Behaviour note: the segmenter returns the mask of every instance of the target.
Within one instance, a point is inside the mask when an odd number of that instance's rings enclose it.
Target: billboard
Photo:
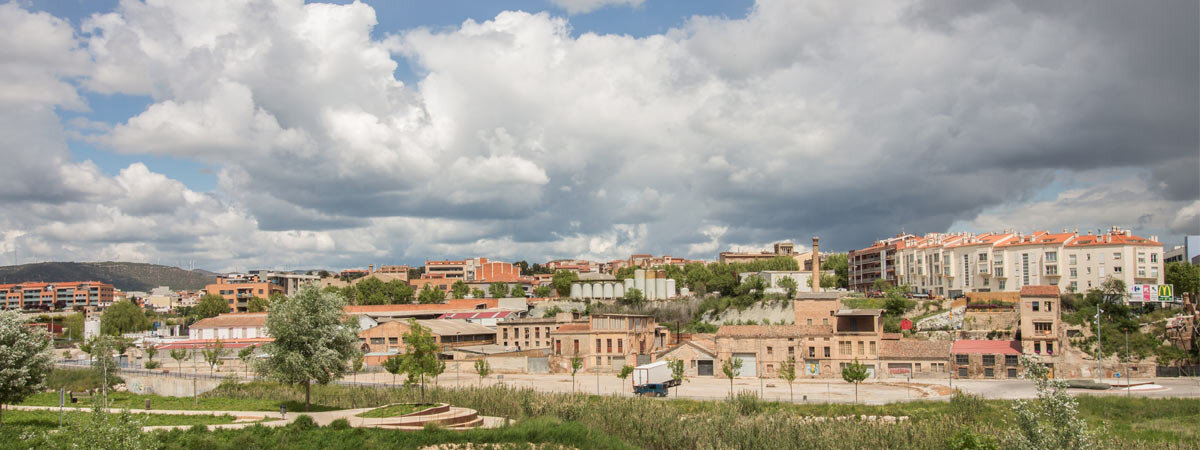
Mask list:
[[[1173,285],[1167,285],[1133,284],[1129,286],[1130,301],[1141,302],[1148,302],[1152,301],[1167,302],[1173,301]]]

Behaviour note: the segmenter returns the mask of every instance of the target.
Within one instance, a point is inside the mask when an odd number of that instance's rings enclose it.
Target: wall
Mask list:
[[[720,324],[727,322],[735,323],[739,321],[753,320],[761,324],[765,318],[773,324],[778,324],[781,320],[790,325],[796,319],[792,301],[766,301],[758,303],[744,310],[740,311],[732,307],[727,309],[714,318],[710,318],[709,323]]]
[[[128,391],[139,394],[150,394],[174,397],[192,397],[194,388],[196,393],[201,394],[216,389],[223,380],[210,378],[190,379],[171,376],[138,375],[134,374],[122,373],[121,377],[125,380]]]

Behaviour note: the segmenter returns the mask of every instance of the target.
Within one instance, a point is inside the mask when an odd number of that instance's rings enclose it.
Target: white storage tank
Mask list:
[[[583,298],[592,299],[594,294],[592,285],[589,283],[582,283],[582,294]]]
[[[646,291],[646,271],[642,269],[636,269],[634,273],[634,288],[639,290],[643,292],[643,295]]]
[[[625,284],[618,283],[614,284],[614,295],[613,293],[615,299],[623,298],[625,291],[625,287],[632,284],[630,279],[627,279]]]
[[[666,285],[665,298],[676,298],[676,280],[669,277],[666,281]]]
[[[644,297],[648,300],[652,300],[656,299],[656,290],[657,282],[656,277],[657,273],[653,270],[646,271],[645,288],[643,291]]]
[[[578,283],[572,283],[570,289],[570,298],[575,299],[582,299],[582,286]]]
[[[628,278],[624,280],[624,290],[627,291],[631,289],[635,288],[634,282],[634,278]]]
[[[610,299],[614,298],[614,283],[606,283],[601,284],[603,285],[602,290],[603,294],[603,298]]]
[[[667,291],[667,278],[656,278],[656,293],[659,299],[665,299],[669,298]]]

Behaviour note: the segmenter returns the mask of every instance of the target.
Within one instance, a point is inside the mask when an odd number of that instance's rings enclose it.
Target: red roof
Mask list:
[[[439,316],[439,319],[489,319],[493,318],[500,319],[506,318],[515,313],[511,311],[497,311],[495,312],[485,312],[473,313],[469,312],[447,313]]]
[[[957,354],[992,354],[1021,355],[1020,345],[1018,341],[994,340],[956,340],[952,347],[952,353]]]
[[[1057,286],[1049,285],[1031,285],[1029,286],[1023,286],[1020,291],[1020,295],[1023,297],[1059,297],[1060,292]]]
[[[590,331],[590,324],[567,324],[559,327],[556,331],[557,333],[578,332],[585,332]]]
[[[408,312],[423,311],[466,310],[477,309],[478,305],[483,304],[485,308],[496,308],[498,305],[498,299],[452,299],[447,301],[447,303],[429,304],[403,304],[381,305],[351,305],[344,307],[344,311],[349,314],[396,312]]]

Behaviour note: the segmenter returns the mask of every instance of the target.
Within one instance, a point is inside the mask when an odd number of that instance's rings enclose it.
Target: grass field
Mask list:
[[[232,423],[237,419],[229,415],[181,415],[159,414],[133,414],[147,426],[185,425],[183,426],[227,424]],[[52,411],[6,410],[3,415],[3,427],[22,427],[36,429],[56,429],[59,425],[59,411]],[[91,413],[89,412],[68,410],[63,413],[65,421],[77,420]]]
[[[378,408],[358,414],[357,417],[368,418],[385,418],[401,416],[434,406],[431,404],[394,404],[384,407]]]
[[[150,410],[185,410],[189,411],[200,410],[229,411],[279,411],[280,406],[286,406],[289,411],[304,411],[303,396],[299,400],[291,399],[281,400],[265,398],[260,399],[215,397],[208,393],[200,395],[198,404],[190,397],[173,397],[137,394],[125,392],[113,392],[108,395],[111,408],[126,408],[132,410],[144,410],[146,400],[150,400]],[[48,392],[31,395],[22,405],[37,406],[59,406],[58,393]],[[91,402],[83,398],[77,403],[65,405],[72,408],[90,408]],[[340,408],[321,405],[313,402],[311,411],[327,411]]]

